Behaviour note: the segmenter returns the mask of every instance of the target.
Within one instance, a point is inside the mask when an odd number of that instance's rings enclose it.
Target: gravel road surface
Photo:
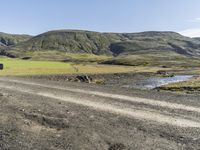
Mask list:
[[[196,95],[188,95],[167,93],[167,92],[125,90],[121,88],[111,88],[100,86],[81,83],[59,82],[50,81],[42,79],[16,78],[11,77],[0,77],[0,149],[4,150],[20,150],[39,149],[43,150],[47,149],[53,150],[78,149],[85,150],[91,149],[108,150],[139,149],[146,150],[153,149],[196,149],[200,148],[200,98]]]

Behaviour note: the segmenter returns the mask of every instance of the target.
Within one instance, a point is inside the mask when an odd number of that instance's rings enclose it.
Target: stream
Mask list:
[[[162,86],[172,83],[180,82],[185,81],[187,81],[194,77],[191,75],[175,75],[177,76],[169,77],[155,77],[149,78],[141,81],[135,82],[137,83],[132,83],[128,85],[122,86],[125,87],[131,88],[144,89],[152,89]]]

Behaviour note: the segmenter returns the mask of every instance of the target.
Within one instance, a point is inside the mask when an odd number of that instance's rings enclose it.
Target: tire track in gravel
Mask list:
[[[102,97],[109,98],[118,99],[122,101],[128,101],[132,102],[145,104],[153,106],[157,106],[167,108],[181,110],[200,113],[200,109],[199,107],[189,106],[182,104],[168,102],[155,100],[142,98],[137,97],[133,97],[124,95],[114,94],[102,92],[96,91],[90,91],[81,89],[65,87],[61,87],[59,86],[42,84],[30,82],[25,81],[17,80],[6,79],[6,81],[2,79],[0,79],[0,81],[5,82],[17,83],[22,84],[29,85],[38,86],[46,88],[61,90],[73,92],[78,93],[93,95]]]
[[[95,95],[102,97],[106,97],[116,99],[138,102],[153,105],[164,107],[168,107],[178,109],[182,109],[187,111],[190,110],[199,112],[199,108],[195,108],[195,107],[178,104],[152,100],[144,99],[122,95],[113,94],[100,92],[96,91],[90,91],[79,89],[68,88],[58,87],[54,86],[53,88],[49,85],[45,85],[31,82],[20,81],[16,80],[3,80],[4,83],[9,82],[6,84],[0,84],[0,88],[17,91],[23,93],[29,94],[32,96],[40,96],[44,97],[48,99],[49,98],[63,101],[88,107],[92,108],[99,111],[103,111],[116,114],[135,118],[140,120],[144,120],[155,121],[158,123],[163,124],[167,124],[175,126],[184,127],[193,127],[200,128],[200,122],[182,118],[180,117],[176,117],[162,114],[158,112],[153,112],[146,110],[140,110],[129,107],[124,108],[124,107],[114,105],[100,101],[94,101],[87,99],[83,99],[74,97],[70,97],[66,94],[58,95],[53,92],[55,89],[59,90],[63,90],[75,92],[84,94]],[[36,91],[32,89],[38,89],[38,86],[44,88],[44,90]],[[26,87],[22,88],[19,87],[23,85],[29,85],[30,87],[31,88]],[[52,92],[50,90],[49,92],[45,91],[45,88],[47,88],[52,89]],[[15,85],[9,85],[9,83],[15,83]]]

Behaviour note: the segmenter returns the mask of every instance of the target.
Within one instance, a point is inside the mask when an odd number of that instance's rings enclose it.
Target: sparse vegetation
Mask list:
[[[197,77],[188,81],[180,82],[169,84],[165,86],[159,88],[159,89],[164,90],[172,91],[181,92],[190,92],[188,93],[195,92],[200,92],[200,77]]]

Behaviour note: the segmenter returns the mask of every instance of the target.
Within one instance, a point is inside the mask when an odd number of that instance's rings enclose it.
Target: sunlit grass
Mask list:
[[[1,58],[0,59],[0,63],[3,63],[4,65],[4,70],[0,71],[0,75],[26,75],[43,74],[54,74],[56,73],[61,74],[66,72],[66,70],[70,70],[71,69],[71,65],[68,63],[57,62],[45,61],[29,61],[17,59]]]
[[[55,75],[62,74],[81,74],[85,73],[90,74],[96,74],[115,73],[136,72],[155,72],[160,69],[156,67],[147,68],[149,67],[135,67],[127,66],[107,65],[87,64],[83,65],[83,64],[76,65],[76,64],[60,62],[48,61],[40,61],[24,60],[18,59],[4,58],[0,58],[0,63],[4,63],[4,69],[0,71],[0,76],[10,76],[31,75],[48,75],[57,74]]]

